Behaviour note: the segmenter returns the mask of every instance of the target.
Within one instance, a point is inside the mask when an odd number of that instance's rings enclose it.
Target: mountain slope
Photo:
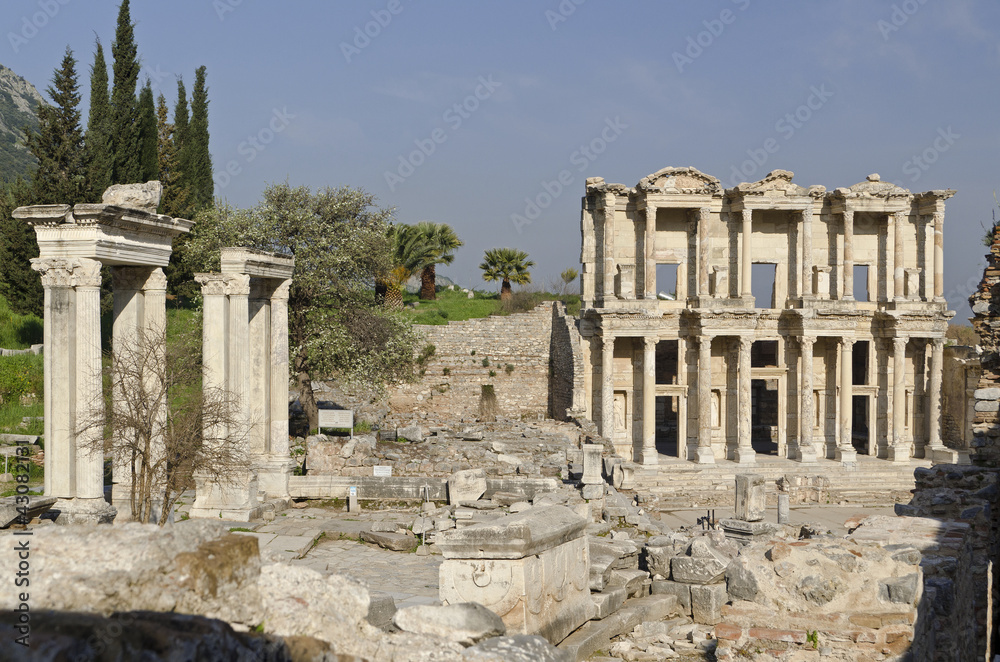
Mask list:
[[[25,124],[37,130],[37,121],[35,110],[39,103],[45,103],[38,91],[33,85],[4,66],[0,64],[0,182],[12,180],[19,175],[26,175],[35,164],[35,159],[24,146],[23,129]]]

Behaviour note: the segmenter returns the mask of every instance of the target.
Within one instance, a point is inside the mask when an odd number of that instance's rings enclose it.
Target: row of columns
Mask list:
[[[893,238],[891,256],[888,241],[883,259],[887,265],[892,264],[892,292],[887,294],[889,299],[902,300],[905,294],[904,227],[908,212],[900,210],[889,214],[887,224]],[[709,296],[709,207],[691,208],[692,221],[696,223],[697,289],[696,296]],[[812,242],[814,209],[811,204],[799,210],[802,240],[800,296],[813,297],[817,295],[812,273]],[[643,295],[645,299],[656,299],[656,206],[650,204],[645,211],[644,252],[645,273]],[[604,285],[605,297],[614,292],[615,260],[614,206],[615,194],[607,193],[603,202],[604,254]],[[753,208],[744,208],[739,211],[741,218],[740,249],[740,296],[745,299],[752,297],[752,252],[751,248]],[[853,300],[854,237],[854,210],[848,207],[843,212],[843,300]],[[931,217],[933,252],[933,300],[943,301],[943,212],[934,212]]]
[[[814,345],[818,337],[803,336],[798,339],[800,349],[799,428],[798,461],[812,463],[825,456],[825,449],[817,448],[813,438],[815,411],[813,379]],[[696,396],[699,422],[695,462],[703,464],[715,463],[715,457],[712,449],[711,352],[713,336],[701,336],[698,341],[698,352]],[[733,459],[740,464],[755,464],[755,454],[751,442],[751,351],[753,340],[752,336],[739,336],[737,379],[738,442]],[[856,462],[856,452],[853,446],[853,337],[840,337],[839,436],[835,460],[846,463]],[[892,442],[889,448],[889,459],[898,462],[910,461],[911,444],[905,437],[905,355],[908,337],[893,337]],[[655,441],[655,352],[658,338],[645,337],[643,348],[642,464],[651,465],[658,463]],[[941,439],[941,394],[944,339],[933,338],[928,390],[929,408],[927,457],[945,449]],[[602,434],[610,438],[614,430],[613,407],[613,369],[614,335],[602,335]],[[678,449],[687,442],[678,436]],[[682,358],[687,351],[678,353]]]

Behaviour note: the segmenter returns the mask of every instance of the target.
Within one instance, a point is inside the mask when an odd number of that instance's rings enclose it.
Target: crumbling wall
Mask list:
[[[973,327],[980,339],[982,354],[980,358],[981,372],[975,393],[974,416],[972,422],[972,444],[976,449],[976,458],[995,464],[1000,460],[1000,225],[993,231],[993,239],[987,259],[988,263],[978,288],[969,298],[974,316],[971,320]]]
[[[579,336],[572,321],[567,319],[562,303],[544,302],[528,313],[505,316],[494,316],[450,323],[446,325],[418,327],[435,351],[422,368],[423,374],[417,382],[399,386],[390,393],[389,406],[395,414],[430,412],[439,419],[477,419],[484,386],[491,386],[496,396],[500,416],[517,419],[544,417],[565,418],[574,400],[574,391],[583,388],[582,356],[579,360]]]

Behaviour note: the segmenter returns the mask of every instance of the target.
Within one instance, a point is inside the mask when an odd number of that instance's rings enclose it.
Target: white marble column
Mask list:
[[[818,459],[818,455],[813,439],[814,417],[814,396],[813,391],[814,349],[815,337],[802,336],[800,340],[800,378],[799,439],[798,460],[803,463],[815,463]]]
[[[697,252],[698,268],[697,275],[697,297],[708,297],[710,293],[709,280],[710,242],[709,227],[710,207],[702,207],[697,210],[697,239],[698,243]]]
[[[905,381],[905,356],[907,337],[894,337],[893,342],[893,380],[892,403],[892,444],[889,450],[889,459],[895,462],[908,462],[911,456],[909,445],[905,435],[905,414],[906,404]]]
[[[602,372],[601,381],[601,426],[600,431],[603,436],[610,440],[614,440],[614,379],[613,370],[614,348],[615,338],[611,333],[606,331],[601,337],[602,342],[601,347]]]
[[[853,223],[854,211],[846,208],[843,214],[844,245],[843,250],[844,257],[843,264],[843,274],[842,281],[843,285],[842,300],[853,301],[853,270],[854,266],[853,245]]]
[[[688,362],[687,339],[681,336],[678,340],[678,385],[685,387],[684,394],[679,396],[677,403],[678,418],[677,437],[677,459],[687,459],[688,398]]]
[[[221,397],[226,393],[227,385],[229,340],[228,336],[229,322],[228,300],[226,296],[226,276],[219,274],[196,274],[195,279],[201,285],[203,301],[203,389],[209,397]],[[212,427],[206,430],[206,442],[211,442],[225,437],[228,431],[217,421]]]
[[[751,253],[752,231],[752,210],[744,208],[741,213],[742,219],[741,239],[740,243],[741,249],[741,272],[740,276],[741,296],[745,301],[751,301],[753,297],[752,292],[752,257]]]
[[[738,367],[737,371],[738,393],[738,442],[733,459],[739,464],[755,464],[755,452],[752,447],[752,406],[751,383],[751,362],[750,357],[753,340],[751,336],[740,336],[738,346]]]
[[[270,396],[270,460],[267,470],[260,473],[260,487],[270,496],[281,498],[288,498],[288,481],[292,468],[289,452],[289,427],[288,414],[289,366],[288,311],[289,290],[292,280],[280,281],[273,291],[270,299],[271,347],[270,356],[271,364],[270,375],[271,379]]]
[[[903,234],[907,215],[906,211],[898,211],[894,213],[893,274],[894,301],[903,301],[905,298],[905,272],[904,249],[904,238]]]
[[[925,452],[925,458],[933,460],[935,452],[945,450],[941,436],[941,399],[943,364],[943,358],[944,338],[935,338],[931,341],[932,345],[929,380],[928,407],[928,426],[929,430],[927,446]]]
[[[893,244],[890,240],[894,240],[896,223],[894,214],[886,214],[886,234],[884,244],[884,250],[882,258],[885,267],[886,301],[893,301],[896,296],[902,297],[902,292],[896,292],[894,287],[895,279],[895,253]]]
[[[853,338],[843,337],[841,341],[840,366],[840,398],[839,409],[840,416],[839,437],[836,455],[837,460],[845,463],[856,462],[857,455],[853,445],[852,435],[853,427]]]
[[[642,463],[646,465],[658,465],[658,453],[656,447],[656,413],[655,409],[656,395],[655,372],[656,372],[655,357],[657,341],[656,337],[645,337],[644,342],[643,365],[643,401],[642,414],[643,418],[642,429],[643,438]]]
[[[944,278],[943,271],[944,267],[943,238],[943,233],[944,211],[933,213],[933,227],[934,237],[933,260],[933,289],[934,301],[939,302],[944,302]]]
[[[73,278],[76,294],[76,357],[76,424],[80,430],[77,436],[77,498],[91,501],[87,510],[101,510],[105,508],[102,436],[103,407],[101,362],[102,358],[100,318],[101,263],[95,260],[79,259],[79,266],[74,269]]]
[[[695,461],[700,464],[715,464],[715,459],[712,444],[712,430],[713,426],[711,400],[711,352],[712,336],[702,335],[699,340],[698,379],[697,388],[699,417],[698,445],[695,456]]]
[[[657,286],[656,281],[656,263],[655,258],[656,238],[656,206],[650,205],[646,207],[645,217],[644,254],[645,259],[644,274],[644,291],[643,298],[649,300],[654,300],[657,298],[656,291]]]
[[[250,372],[249,367],[250,353],[249,308],[250,279],[248,275],[227,274],[226,291],[229,302],[229,312],[228,389],[237,408],[239,421],[247,422],[252,421],[250,393]],[[239,431],[230,430],[244,435],[248,433],[247,429]]]
[[[809,298],[814,297],[812,271],[812,254],[813,210],[811,205],[801,211],[801,226],[802,242],[801,267],[800,296],[804,298]]]
[[[250,294],[248,304],[249,323],[248,327],[249,337],[248,365],[249,369],[249,390],[248,399],[251,425],[248,447],[258,466],[270,451],[271,379],[271,339],[270,300],[271,288],[267,280],[255,278],[250,281]]]
[[[616,271],[615,248],[615,211],[616,197],[614,193],[606,193],[603,202],[603,279],[604,287],[603,297],[607,302],[616,298],[614,284]]]

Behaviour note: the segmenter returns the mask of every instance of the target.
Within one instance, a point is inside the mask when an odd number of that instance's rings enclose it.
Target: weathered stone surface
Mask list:
[[[763,520],[766,510],[766,500],[765,481],[763,476],[756,474],[741,474],[736,476],[736,497],[735,504],[736,519],[752,522]]]
[[[974,390],[974,397],[978,400],[995,400],[1000,399],[1000,388],[994,387],[989,387],[987,388],[982,388]]]
[[[714,625],[722,620],[722,607],[727,601],[727,592],[724,584],[713,584],[711,585],[691,585],[691,601],[692,615],[695,622],[708,625]]]
[[[461,658],[465,661],[474,662],[574,662],[573,658],[566,653],[560,650],[541,637],[529,635],[515,635],[491,638],[467,649]]]
[[[37,517],[47,511],[56,503],[57,499],[53,497],[32,497],[27,505],[21,504],[23,508],[19,511],[16,497],[5,497],[0,499],[0,529],[8,527],[16,522],[29,522],[32,518]]]
[[[158,181],[150,181],[144,183],[113,185],[104,191],[101,203],[142,210],[151,213],[155,213],[159,205],[163,189],[162,184]]]
[[[465,502],[478,500],[485,494],[487,487],[485,473],[480,469],[469,469],[453,473],[448,479],[448,493],[449,503],[456,505]]]
[[[445,558],[520,559],[582,537],[587,521],[565,506],[536,507],[522,513],[502,517],[492,521],[459,529],[441,536],[437,543]]]
[[[879,594],[881,599],[889,602],[908,605],[914,603],[919,595],[920,585],[920,576],[916,573],[912,573],[903,577],[883,580],[879,582]]]
[[[624,587],[606,587],[603,591],[591,594],[595,607],[595,612],[591,619],[601,620],[619,609],[628,596]]]
[[[394,599],[391,594],[369,591],[369,606],[366,618],[367,621],[374,626],[384,630],[393,624],[393,617],[397,611]]]
[[[690,584],[705,584],[716,583],[724,581],[727,564],[714,557],[682,557],[674,557],[671,561],[671,575],[674,581]]]
[[[610,587],[624,587],[629,597],[639,597],[638,594],[642,587],[644,581],[649,578],[648,573],[642,570],[628,569],[612,569],[607,584]]]
[[[732,599],[737,600],[754,601],[759,591],[757,581],[749,566],[750,560],[746,557],[739,557],[730,562],[726,569],[726,579],[727,591]]]
[[[418,542],[416,538],[410,535],[389,533],[370,531],[360,532],[360,539],[366,542],[372,543],[391,551],[407,552],[413,550],[417,546]]]
[[[501,636],[506,633],[506,628],[501,618],[481,604],[470,602],[440,606],[418,605],[398,610],[393,618],[395,625],[405,632],[430,635],[466,646],[470,646],[487,638]]]
[[[411,442],[420,442],[424,440],[422,429],[419,425],[413,425],[404,427],[397,428],[396,435],[397,433],[397,439],[404,439]]]
[[[800,581],[798,588],[799,593],[809,602],[819,606],[822,606],[832,601],[844,586],[837,578],[829,577],[823,577],[815,575],[808,575]]]
[[[676,597],[678,602],[678,607],[681,614],[690,616],[692,607],[691,600],[691,586],[693,585],[667,580],[657,580],[653,579],[651,587],[651,594],[656,595],[672,595]]]

